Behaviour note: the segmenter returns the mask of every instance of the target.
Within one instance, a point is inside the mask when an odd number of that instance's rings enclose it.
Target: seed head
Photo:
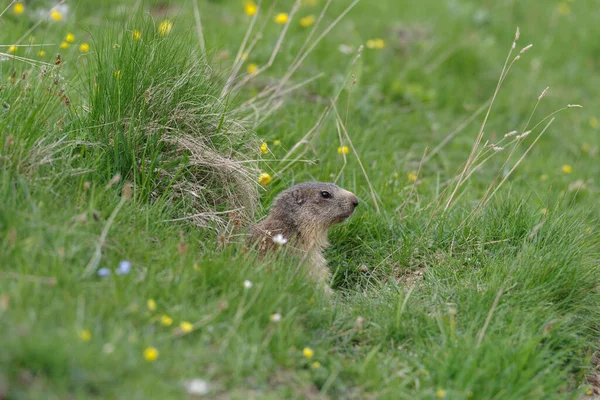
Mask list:
[[[517,136],[516,138],[518,139],[522,139],[528,136],[532,131],[530,130],[531,131],[527,131],[522,134]]]
[[[547,87],[547,88],[543,90],[543,91],[538,98],[538,100],[541,100],[547,93],[549,89],[549,87]]]
[[[520,51],[519,55],[520,54],[522,54],[527,51],[532,47],[533,47],[533,44],[530,44],[526,46]]]

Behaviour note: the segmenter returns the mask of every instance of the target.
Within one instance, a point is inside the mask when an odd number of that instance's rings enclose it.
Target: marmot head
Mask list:
[[[273,208],[279,214],[287,214],[298,228],[302,229],[307,227],[316,228],[327,228],[334,224],[341,222],[348,218],[354,211],[358,203],[358,198],[352,193],[332,183],[314,182],[309,182],[296,185],[281,193],[276,199]]]

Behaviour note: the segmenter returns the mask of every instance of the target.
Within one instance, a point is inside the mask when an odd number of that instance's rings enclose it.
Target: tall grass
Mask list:
[[[185,35],[167,37],[156,30],[151,21],[138,20],[131,28],[99,40],[89,76],[89,110],[85,124],[92,138],[102,145],[92,156],[98,159],[98,168],[107,180],[117,174],[133,183],[136,197],[142,201],[164,199],[175,200],[193,221],[203,226],[216,222],[222,227],[226,223],[219,213],[237,211],[238,216],[246,221],[252,219],[257,205],[256,163],[258,144],[256,136],[236,117],[232,98],[220,98],[219,93],[223,84],[220,73],[211,68],[210,61],[203,52],[190,46],[191,39]]]

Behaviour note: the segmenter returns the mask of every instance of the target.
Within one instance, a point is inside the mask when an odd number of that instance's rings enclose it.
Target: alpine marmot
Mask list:
[[[326,291],[331,291],[328,284],[329,274],[323,252],[329,245],[327,237],[328,228],[334,224],[344,221],[353,213],[358,204],[358,199],[356,195],[331,183],[317,182],[308,182],[295,185],[279,194],[274,202],[269,215],[265,220],[252,227],[249,236],[251,242],[258,243],[258,249],[262,255],[277,246],[277,242],[289,241],[288,246],[305,260],[309,269],[309,275],[319,283],[323,285]]]

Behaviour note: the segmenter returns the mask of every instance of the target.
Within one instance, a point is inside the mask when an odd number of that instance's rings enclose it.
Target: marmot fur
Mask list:
[[[315,182],[307,182],[298,184],[286,190],[277,196],[267,218],[253,227],[250,232],[250,241],[258,244],[259,252],[263,254],[277,246],[272,239],[279,234],[289,241],[287,245],[304,258],[309,268],[309,275],[329,291],[328,280],[329,274],[323,252],[328,245],[327,232],[329,227],[346,219],[353,213],[358,203],[358,198],[354,194],[331,183]]]

